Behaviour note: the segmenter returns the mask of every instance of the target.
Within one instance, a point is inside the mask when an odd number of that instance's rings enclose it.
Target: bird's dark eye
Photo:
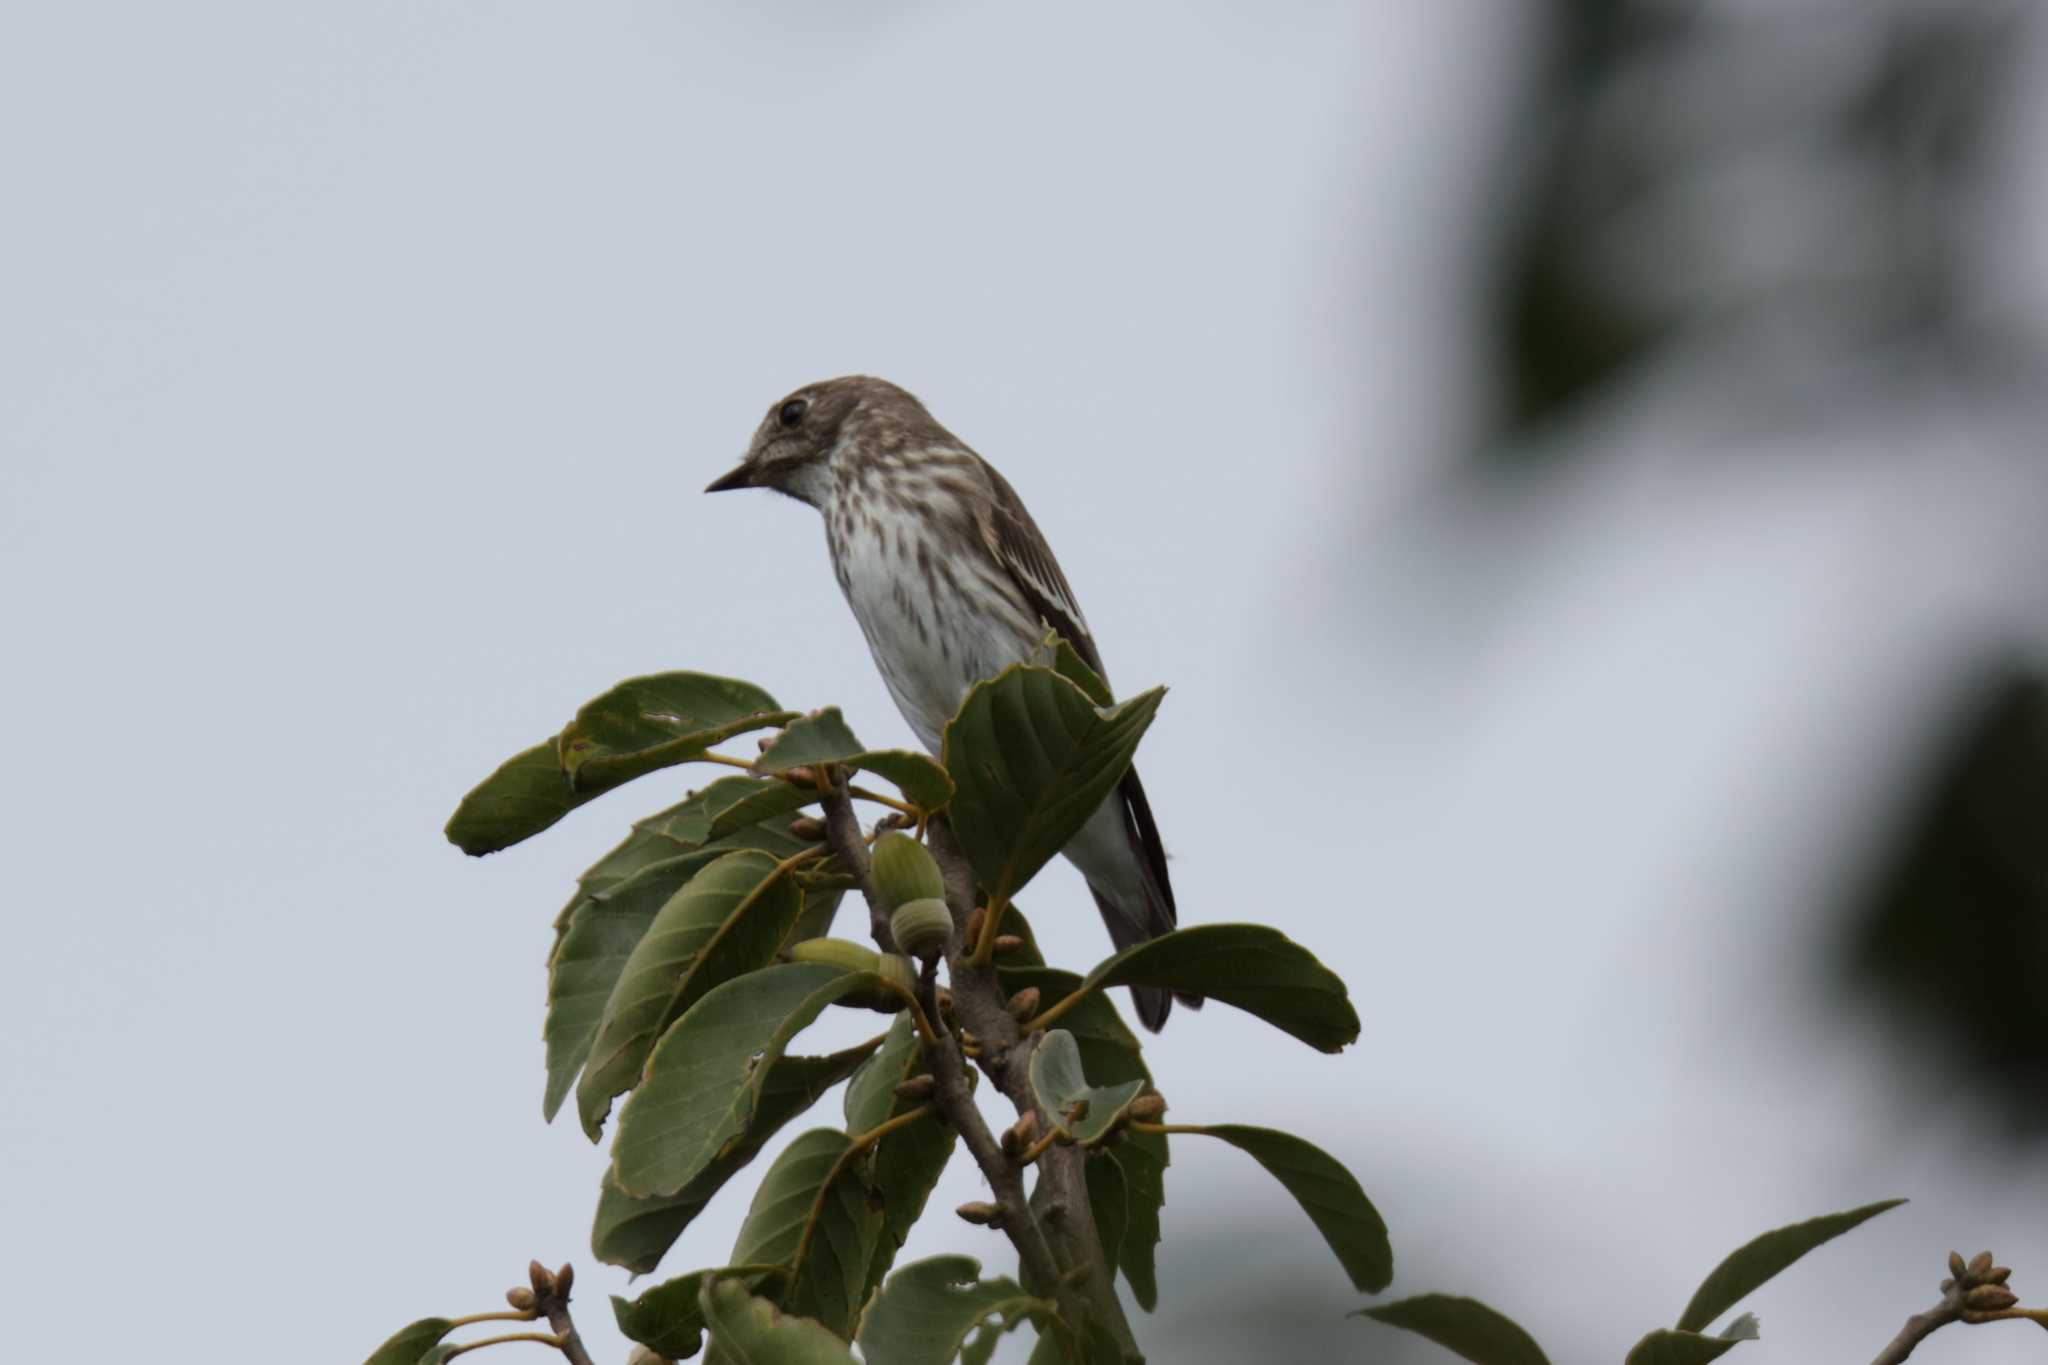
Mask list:
[[[808,406],[806,400],[799,398],[789,400],[780,407],[778,420],[784,428],[793,428],[800,424]]]

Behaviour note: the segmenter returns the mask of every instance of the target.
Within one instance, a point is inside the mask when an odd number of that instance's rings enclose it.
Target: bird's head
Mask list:
[[[850,376],[813,383],[796,389],[769,407],[739,465],[707,486],[706,492],[753,487],[770,488],[820,508],[829,501],[834,484],[834,464],[856,455],[886,453],[916,442],[930,443],[934,436],[951,441],[914,396],[885,380],[864,376]]]

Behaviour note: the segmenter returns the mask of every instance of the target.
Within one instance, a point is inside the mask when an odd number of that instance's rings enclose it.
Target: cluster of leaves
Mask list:
[[[652,1271],[711,1199],[789,1124],[844,1082],[843,1123],[802,1132],[766,1167],[729,1257],[612,1303],[621,1331],[663,1359],[687,1359],[711,1344],[712,1360],[850,1363],[852,1343],[872,1365],[986,1362],[1003,1333],[1030,1322],[1041,1336],[1034,1360],[1095,1359],[1097,1338],[1061,1320],[1048,1287],[983,1273],[974,1258],[944,1255],[897,1268],[896,1257],[959,1143],[929,1100],[927,1045],[870,954],[798,951],[828,933],[853,871],[834,860],[820,822],[802,817],[837,768],[877,775],[901,796],[849,789],[922,823],[943,812],[988,904],[1007,905],[1116,787],[1161,699],[1157,689],[1118,705],[1069,648],[1048,640],[1048,665],[1019,665],[972,689],[948,728],[943,758],[863,747],[835,709],[800,715],[750,684],[686,672],[629,680],[585,706],[559,735],[510,759],[465,799],[447,828],[451,841],[477,855],[532,837],[598,794],[674,765],[703,760],[745,768],[646,818],[582,877],[558,920],[549,962],[543,1114],[551,1120],[569,1098],[593,1142],[620,1105],[591,1235],[596,1256],[637,1273]],[[1248,1154],[1295,1198],[1358,1289],[1377,1293],[1393,1276],[1387,1229],[1350,1172],[1310,1142],[1268,1128],[1133,1121],[1134,1107],[1155,1089],[1138,1041],[1104,991],[1116,985],[1158,986],[1236,1005],[1323,1052],[1346,1047],[1360,1027],[1341,981],[1275,929],[1242,924],[1196,926],[1126,949],[1081,975],[1046,965],[1015,908],[997,978],[1005,998],[1054,1001],[1031,1021],[1030,1092],[1055,1141],[1083,1148],[1089,1209],[1105,1263],[1148,1312],[1160,1299],[1155,1267],[1172,1134],[1211,1136]],[[1705,1282],[1674,1326],[1649,1333],[1629,1355],[1629,1365],[1701,1365],[1756,1333],[1748,1315],[1709,1335],[1710,1322],[1813,1247],[1893,1205],[1886,1202],[1777,1230],[1733,1253]],[[1423,1335],[1482,1365],[1539,1365],[1544,1354],[1516,1324],[1473,1300],[1433,1293],[1359,1311]],[[898,1011],[888,1027],[865,1043],[815,1056],[791,1048],[833,1004]],[[427,1365],[464,1350],[446,1341],[454,1328],[515,1313],[414,1322],[378,1349],[374,1365]],[[723,740],[773,729],[752,763],[713,752]]]
[[[1393,1271],[1386,1228],[1355,1179],[1333,1158],[1300,1138],[1260,1127],[1132,1122],[1131,1104],[1154,1088],[1137,1040],[1103,991],[1118,984],[1159,986],[1237,1005],[1324,1052],[1348,1045],[1360,1028],[1341,981],[1278,931],[1253,924],[1192,927],[1121,952],[1082,975],[1046,966],[1012,900],[1116,788],[1164,693],[1160,688],[1119,703],[1064,643],[1049,638],[1043,664],[1018,665],[972,689],[948,728],[942,758],[861,746],[836,709],[800,715],[748,683],[684,672],[629,680],[583,707],[562,733],[511,758],[462,801],[446,832],[467,853],[489,854],[542,831],[584,802],[634,779],[694,760],[745,768],[646,818],[584,875],[557,921],[549,968],[543,1112],[550,1120],[569,1099],[593,1142],[614,1126],[591,1239],[596,1256],[636,1272],[652,1271],[715,1194],[834,1086],[844,1082],[843,1123],[802,1132],[766,1167],[729,1257],[613,1304],[621,1331],[664,1358],[690,1358],[711,1338],[710,1359],[849,1362],[854,1341],[870,1365],[986,1361],[1002,1332],[1032,1322],[1044,1361],[1091,1355],[1089,1334],[1058,1318],[1050,1287],[985,1276],[972,1258],[946,1255],[896,1269],[895,1258],[957,1146],[955,1132],[913,1084],[929,1067],[911,1012],[863,1044],[816,1056],[795,1050],[802,1033],[832,1005],[880,1008],[889,983],[857,959],[796,950],[827,933],[854,871],[833,859],[820,823],[803,817],[838,768],[891,783],[900,797],[850,788],[922,825],[941,812],[1011,941],[997,968],[1002,991],[1051,1001],[1035,1029],[1031,1086],[1056,1140],[1085,1148],[1086,1194],[1104,1258],[1148,1312],[1159,1300],[1154,1264],[1172,1132],[1212,1136],[1246,1153],[1294,1196],[1360,1290],[1384,1289]],[[720,742],[764,729],[777,732],[751,763],[713,752]],[[440,1333],[412,1356],[406,1329],[375,1358],[396,1365],[432,1358]]]
[[[1624,1365],[1707,1365],[1741,1342],[1759,1337],[1757,1320],[1746,1312],[1711,1334],[1707,1329],[1721,1315],[1810,1251],[1905,1201],[1891,1199],[1785,1226],[1763,1234],[1728,1255],[1700,1285],[1672,1328],[1652,1329],[1629,1351]],[[1427,1294],[1360,1310],[1358,1315],[1418,1333],[1478,1365],[1548,1365],[1547,1358],[1530,1335],[1514,1322],[1476,1299],[1442,1294]]]

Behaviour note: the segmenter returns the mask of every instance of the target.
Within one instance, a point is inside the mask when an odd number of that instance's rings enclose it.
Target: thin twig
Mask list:
[[[1941,1302],[1926,1312],[1910,1316],[1898,1334],[1873,1361],[1873,1365],[1901,1365],[1919,1343],[1938,1329],[1960,1319],[1963,1311],[1962,1300],[1963,1290],[1959,1286],[1944,1293]]]
[[[506,1310],[485,1312],[463,1316],[450,1320],[449,1331],[484,1322],[502,1321],[529,1322],[537,1320],[541,1314],[536,1310]]]
[[[569,1295],[574,1276],[573,1267],[565,1263],[557,1272],[550,1273],[536,1261],[529,1266],[530,1280],[535,1298],[535,1307],[549,1322],[558,1337],[557,1347],[570,1365],[596,1365],[581,1342],[569,1310]]]
[[[566,1351],[565,1342],[559,1336],[534,1332],[506,1334],[485,1338],[451,1347],[443,1358],[448,1359],[486,1347],[509,1343],[530,1342],[544,1344]]]

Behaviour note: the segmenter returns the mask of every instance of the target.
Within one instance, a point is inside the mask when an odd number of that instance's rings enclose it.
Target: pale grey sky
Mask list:
[[[620,676],[686,666],[753,678],[796,707],[837,703],[872,742],[908,742],[831,582],[813,513],[770,496],[701,498],[773,398],[803,380],[862,370],[905,383],[1017,484],[1068,566],[1120,688],[1174,687],[1143,754],[1187,920],[1265,919],[1320,952],[1353,986],[1365,1040],[1324,1059],[1221,1007],[1176,1019],[1151,1056],[1178,1116],[1288,1125],[1347,1159],[1392,1225],[1399,1294],[1439,1288],[1488,1298],[1565,1359],[1617,1359],[1730,1248],[1767,1226],[1897,1193],[1916,1200],[1757,1295],[1762,1360],[1862,1359],[1931,1298],[1943,1251],[1991,1246],[2048,1294],[2039,1166],[2000,1186],[1972,1116],[1904,1103],[1866,1035],[1802,998],[1829,870],[1874,818],[1856,798],[1909,758],[1877,739],[1926,724],[1924,681],[1948,643],[2041,630],[2038,432],[2000,430],[1936,403],[1846,424],[1840,450],[1709,449],[1757,444],[1673,386],[1578,433],[1595,451],[1577,476],[1503,504],[1451,508],[1420,490],[1473,432],[1469,274],[1492,129],[1521,77],[1517,7],[1497,4],[1053,7],[402,3],[17,6],[0,20],[0,616],[15,776],[0,794],[12,886],[0,991],[0,1257],[20,1359],[66,1359],[108,1337],[165,1359],[355,1359],[409,1318],[490,1308],[530,1256],[578,1263],[582,1326],[606,1359],[623,1358],[586,1234],[603,1152],[540,1116],[542,964],[552,917],[577,871],[688,779],[650,778],[506,855],[467,861],[438,832],[464,789]],[[1179,1143],[1169,1180],[1160,1313],[1137,1324],[1156,1360],[1237,1360],[1231,1279],[1296,1266],[1305,1356],[1392,1360],[1406,1345],[1343,1314],[1360,1303],[1299,1218],[1236,1153]],[[1077,880],[1061,866],[1027,898],[1055,959],[1083,966],[1106,950]],[[720,1262],[749,1195],[739,1181],[684,1238],[664,1274]],[[1001,1239],[935,1218],[905,1257],[958,1247],[1008,1269]],[[2010,1360],[2011,1341],[1952,1332],[1943,1361]],[[2015,205],[2009,256],[2048,229],[2039,195]],[[935,1204],[976,1197],[963,1159]]]

